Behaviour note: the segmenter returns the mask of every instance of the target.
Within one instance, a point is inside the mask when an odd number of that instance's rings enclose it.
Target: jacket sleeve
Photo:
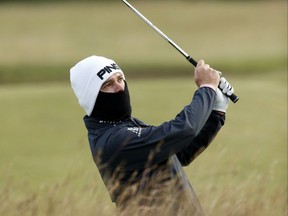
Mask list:
[[[209,88],[204,87],[197,90],[194,95],[192,102],[188,105],[172,120],[164,123],[158,126],[154,126],[139,128],[137,133],[135,133],[134,128],[123,127],[113,134],[108,139],[103,152],[103,159],[109,159],[109,165],[114,167],[119,165],[127,171],[138,169],[143,169],[148,166],[152,166],[154,164],[163,162],[173,155],[188,147],[206,123],[212,111],[212,107],[215,100],[215,91]]]
[[[200,132],[193,140],[190,145],[186,147],[181,151],[177,153],[177,156],[183,167],[188,165],[198,156],[205,150],[215,137],[225,122],[225,115],[220,115],[213,111],[210,116],[206,123]]]

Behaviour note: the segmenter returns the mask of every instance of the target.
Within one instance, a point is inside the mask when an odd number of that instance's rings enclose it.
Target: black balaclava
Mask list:
[[[127,83],[124,81],[125,82],[125,86],[124,91],[122,91],[115,93],[111,93],[99,92],[94,108],[90,116],[97,119],[107,121],[117,121],[122,120],[131,116],[132,109],[131,108],[130,101],[130,97]]]

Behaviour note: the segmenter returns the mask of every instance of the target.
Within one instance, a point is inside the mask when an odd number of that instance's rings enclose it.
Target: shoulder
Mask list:
[[[145,127],[152,126],[145,123],[137,118],[134,118],[133,116],[132,120],[139,126],[141,127]]]

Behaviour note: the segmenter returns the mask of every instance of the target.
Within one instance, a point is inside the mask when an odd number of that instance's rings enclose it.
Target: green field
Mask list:
[[[0,84],[1,118],[0,129],[0,215],[10,216],[51,215],[100,215],[107,216],[114,215],[115,211],[90,154],[86,131],[82,118],[84,113],[80,108],[69,84],[69,68],[82,57],[95,53],[116,59],[127,73],[133,108],[133,115],[148,123],[157,125],[174,117],[190,101],[195,88],[192,75],[193,69],[184,59],[131,12],[120,3],[112,4],[52,4],[38,5],[6,4],[0,5]],[[240,1],[229,3],[192,3],[170,1],[164,4],[158,1],[149,3],[141,2],[133,4],[188,52],[197,59],[203,58],[223,71],[233,84],[240,99],[237,104],[230,103],[225,126],[208,149],[185,170],[208,216],[229,215],[242,216],[287,216],[287,28],[287,3],[283,1],[256,3],[244,3]],[[184,72],[177,78],[176,68]],[[157,72],[158,78],[151,78]],[[147,71],[148,76],[142,75]]]
[[[189,74],[188,69],[192,67],[182,56],[139,18],[120,1],[116,3],[56,4],[2,4],[0,8],[0,24],[1,28],[0,41],[0,83],[31,81],[67,80],[67,71],[76,61],[92,54],[103,55],[116,60],[131,75],[152,75],[161,73],[170,74]],[[286,66],[287,46],[287,1],[244,2],[238,1],[220,2],[196,2],[184,1],[180,3],[178,1],[160,2],[132,1],[135,6],[157,26],[187,52],[196,59],[203,58],[220,70],[229,71],[229,74],[244,74],[282,69]]]
[[[33,85],[5,86],[0,88],[1,112],[1,131],[0,172],[1,200],[0,215],[80,215],[92,215],[92,212],[103,212],[99,215],[112,215],[114,208],[110,201],[104,186],[98,175],[90,154],[84,126],[82,120],[83,112],[79,107],[70,88],[69,84],[49,84],[39,85]],[[287,211],[287,108],[286,73],[279,73],[257,77],[232,79],[237,85],[237,92],[241,99],[237,104],[230,104],[225,126],[213,144],[194,162],[186,170],[193,185],[199,196],[204,208],[208,215],[284,215]],[[175,116],[182,106],[188,103],[195,88],[192,82],[192,76],[181,79],[168,78],[164,79],[130,80],[130,88],[134,110],[134,115],[151,124],[158,124]]]

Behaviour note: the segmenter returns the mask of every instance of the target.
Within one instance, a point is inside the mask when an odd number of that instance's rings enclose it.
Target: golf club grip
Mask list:
[[[228,95],[226,94],[227,97],[234,103],[236,103],[239,99],[239,97],[233,93],[232,95]],[[197,61],[192,58],[193,57],[187,56],[186,58],[195,68],[197,65]],[[220,90],[220,87],[219,88]]]
[[[236,103],[239,99],[239,97],[233,93],[233,94],[229,96],[230,95],[227,95],[230,100],[234,103]]]
[[[186,58],[195,68],[197,65],[197,61],[192,58],[193,57],[187,56]]]

